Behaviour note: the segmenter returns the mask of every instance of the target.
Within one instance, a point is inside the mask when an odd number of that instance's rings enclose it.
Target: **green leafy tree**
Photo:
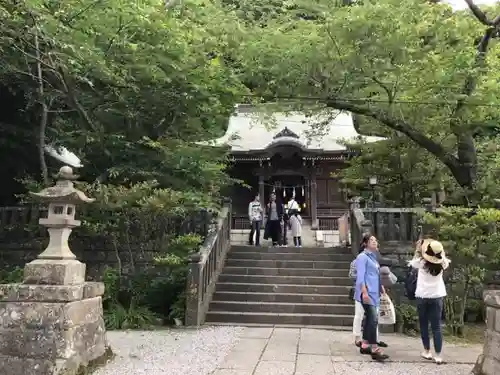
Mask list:
[[[239,94],[245,90],[235,75],[220,59],[223,50],[238,39],[237,24],[220,7],[205,1],[182,2],[166,9],[160,1],[115,1],[108,3],[91,1],[45,2],[32,0],[20,3],[1,3],[0,10],[4,21],[0,27],[0,48],[5,58],[0,70],[0,83],[10,91],[11,86],[28,115],[18,120],[19,127],[36,118],[36,126],[29,124],[32,141],[36,140],[43,179],[48,184],[50,162],[45,160],[43,149],[47,143],[64,145],[83,158],[82,177],[85,181],[118,185],[154,181],[159,188],[182,189],[218,197],[220,187],[232,181],[225,173],[226,155],[224,150],[200,147],[197,142],[221,135]]]
[[[254,31],[260,36],[241,44],[240,63],[246,66],[244,78],[256,94],[266,98],[288,98],[295,101],[296,108],[309,108],[312,112],[335,116],[338,110],[348,111],[374,122],[384,134],[383,128],[407,137],[418,146],[426,150],[445,165],[459,185],[468,191],[476,189],[478,162],[475,136],[494,128],[500,119],[497,100],[500,88],[497,84],[499,71],[493,68],[500,48],[492,40],[498,32],[500,18],[489,18],[469,0],[467,2],[472,12],[453,12],[448,5],[424,2],[385,0],[374,2],[364,2],[347,7],[329,7],[322,22],[308,22],[284,17]],[[487,14],[497,14],[499,10],[490,8]]]
[[[438,239],[443,242],[447,255],[451,260],[448,282],[448,300],[446,305],[447,321],[456,335],[463,332],[465,311],[467,306],[467,299],[472,289],[482,286],[486,278],[491,271],[497,270],[500,260],[500,210],[492,209],[480,209],[473,212],[463,208],[447,208],[439,211],[437,216],[427,214],[424,218],[424,222],[428,227],[428,235]]]

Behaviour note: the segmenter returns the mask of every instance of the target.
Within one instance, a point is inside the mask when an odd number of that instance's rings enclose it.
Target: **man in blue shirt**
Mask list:
[[[388,358],[377,345],[378,309],[380,302],[380,293],[386,293],[380,283],[380,267],[377,258],[378,244],[377,239],[373,236],[368,236],[364,251],[360,253],[356,259],[355,265],[356,273],[355,300],[361,303],[365,312],[365,319],[363,327],[363,339],[360,351],[363,354],[371,354],[372,359],[382,361]]]

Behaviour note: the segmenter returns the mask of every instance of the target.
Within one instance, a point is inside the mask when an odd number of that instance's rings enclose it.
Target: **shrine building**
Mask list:
[[[302,217],[309,221],[312,229],[333,230],[335,225],[335,219],[347,211],[348,206],[346,192],[341,185],[337,174],[350,154],[345,145],[346,142],[363,139],[369,142],[380,140],[382,138],[362,136],[356,131],[351,113],[340,112],[329,119],[311,118],[302,113],[275,113],[269,116],[263,116],[255,107],[248,105],[238,105],[234,114],[230,118],[227,130],[224,136],[213,141],[212,146],[229,146],[232,163],[230,174],[234,178],[244,181],[247,186],[237,185],[233,186],[231,194],[233,205],[233,229],[243,229],[248,227],[248,204],[259,193],[262,204],[268,202],[270,194],[274,191],[285,204],[293,197],[300,204]],[[237,224],[239,216],[242,224]],[[319,123],[323,125],[312,126]]]

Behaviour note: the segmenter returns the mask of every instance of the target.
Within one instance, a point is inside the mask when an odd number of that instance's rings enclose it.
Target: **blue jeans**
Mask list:
[[[362,303],[363,308],[365,313],[365,317],[363,325],[363,340],[367,342],[370,345],[376,345],[377,343],[378,314],[377,307],[375,306]]]
[[[442,350],[442,340],[443,342],[441,327],[441,319],[443,307],[443,298],[417,298],[417,305],[420,327],[421,338],[425,350],[430,350],[429,323],[432,329],[434,349],[436,354],[440,354]]]

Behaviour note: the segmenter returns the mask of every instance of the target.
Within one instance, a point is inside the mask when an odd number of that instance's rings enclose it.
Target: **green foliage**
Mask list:
[[[405,333],[414,335],[413,334],[417,331],[418,316],[416,307],[412,305],[403,303],[395,306],[396,314],[396,325],[398,325],[400,330]]]
[[[105,312],[106,321],[110,329],[132,328],[146,328],[163,323],[170,324],[175,318],[184,320],[185,308],[185,294],[187,270],[187,256],[197,249],[201,241],[199,236],[191,234],[175,238],[170,244],[167,250],[159,251],[152,266],[135,270],[124,272],[117,269],[108,268],[105,272],[103,280],[106,288],[103,300]]]
[[[126,308],[120,304],[111,304],[106,307],[104,318],[106,327],[110,330],[127,329],[149,329],[162,323],[156,314],[150,311],[147,307],[130,305]]]
[[[497,269],[500,262],[500,211],[495,209],[479,209],[474,212],[463,208],[449,208],[441,210],[437,216],[426,214],[423,222],[430,227],[429,235],[440,240],[444,245],[447,255],[451,260],[448,282],[448,292],[449,296],[445,305],[446,316],[448,324],[452,325],[454,331],[458,334],[463,333],[464,318],[467,302],[471,289],[483,284],[489,272]]]
[[[373,2],[360,2],[347,7],[329,6],[322,14],[321,20],[314,22],[298,20],[287,12],[253,29],[253,37],[240,44],[238,61],[242,68],[244,83],[263,99],[282,98],[286,106],[334,117],[339,110],[350,111],[369,125],[369,133],[381,135],[397,140],[403,136],[434,156],[417,167],[422,170],[430,166],[430,179],[434,177],[435,159],[446,168],[457,184],[467,189],[476,189],[478,166],[478,154],[475,148],[475,137],[480,134],[491,136],[500,119],[500,113],[497,103],[500,88],[496,83],[499,77],[498,70],[494,68],[500,47],[493,39],[489,42],[487,56],[478,56],[476,48],[486,29],[471,12],[452,11],[449,5],[443,3],[390,0]],[[499,11],[496,6],[483,9],[494,17]],[[427,158],[427,153],[419,153],[418,158]],[[401,170],[409,171],[409,166]]]
[[[11,270],[4,269],[0,270],[0,284],[2,284],[19,283],[23,281],[23,276],[24,272],[23,268],[17,267]]]
[[[0,116],[0,138],[8,126],[26,130],[31,148],[30,169],[20,164],[18,178],[24,173],[39,180],[39,172],[33,173],[33,164],[44,162],[34,158],[36,148],[41,149],[44,143],[63,144],[83,160],[82,180],[98,185],[105,183],[107,188],[119,186],[122,190],[144,182],[154,185],[154,194],[140,198],[174,206],[165,198],[182,190],[213,203],[219,199],[221,187],[232,181],[226,174],[227,150],[201,146],[196,143],[222,135],[237,98],[245,89],[230,67],[220,57],[242,35],[234,18],[216,4],[196,0],[179,3],[167,10],[162,2],[148,0],[140,2],[126,0],[105,3],[88,0],[64,2],[28,0],[22,3],[1,3],[0,48],[4,60],[0,67],[0,90],[9,104]],[[24,142],[19,141],[14,148],[23,153]],[[49,170],[53,170],[53,162],[47,159]]]

